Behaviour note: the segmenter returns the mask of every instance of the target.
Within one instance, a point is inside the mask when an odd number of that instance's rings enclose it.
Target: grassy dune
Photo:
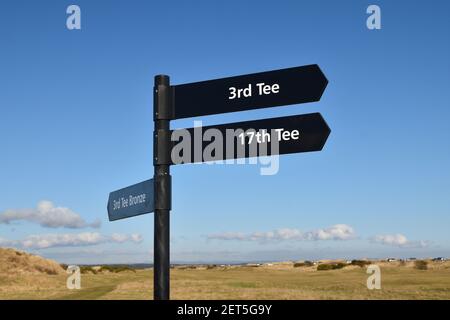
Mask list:
[[[381,264],[382,280],[382,290],[368,290],[366,286],[367,275],[366,269],[354,266],[338,270],[316,271],[314,267],[308,268],[293,268],[291,264],[269,267],[246,267],[203,269],[171,269],[171,299],[178,299],[450,299],[450,264],[442,264],[430,265],[429,270],[418,270],[411,266]],[[139,270],[135,272],[126,271],[117,273],[82,274],[81,290],[66,290],[66,274],[49,275],[45,273],[37,275],[28,274],[20,276],[0,276],[0,299],[151,299],[153,294],[152,289],[153,270]]]

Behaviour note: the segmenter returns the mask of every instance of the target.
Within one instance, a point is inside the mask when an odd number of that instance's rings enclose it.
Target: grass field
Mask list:
[[[366,286],[367,277],[366,268],[353,266],[338,270],[318,271],[313,268],[294,268],[290,265],[274,267],[246,267],[203,269],[171,269],[171,299],[178,299],[450,299],[450,267],[447,263],[427,270],[418,270],[412,267],[381,265],[381,290],[368,290]],[[127,271],[118,273],[82,274],[80,290],[67,290],[66,285],[67,274],[52,275],[47,274],[16,276],[0,276],[0,299],[151,299],[153,295],[152,270]]]

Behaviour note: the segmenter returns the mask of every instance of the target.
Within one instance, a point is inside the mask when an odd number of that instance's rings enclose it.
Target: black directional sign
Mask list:
[[[154,211],[154,186],[153,179],[151,179],[116,191],[109,193],[108,205],[107,205],[109,220],[112,221],[126,218],[152,212]]]
[[[212,126],[176,130],[172,132],[172,158],[173,164],[192,163],[196,162],[215,161],[248,157],[318,151],[322,149],[330,133],[330,129],[320,113],[308,114],[234,123]]]
[[[172,95],[174,110],[174,119],[208,115],[271,107],[319,101],[327,85],[328,81],[317,64],[257,73],[225,78],[172,86]]]

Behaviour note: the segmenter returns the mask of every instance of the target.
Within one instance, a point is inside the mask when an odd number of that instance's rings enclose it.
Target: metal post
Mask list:
[[[154,220],[154,300],[168,300],[170,295],[169,291],[170,287],[170,252],[169,248],[170,240],[170,221],[171,199],[171,185],[170,166],[171,162],[170,155],[171,150],[170,131],[170,119],[173,118],[173,110],[171,94],[170,80],[168,76],[164,75],[155,76],[154,95],[154,158],[155,203]]]

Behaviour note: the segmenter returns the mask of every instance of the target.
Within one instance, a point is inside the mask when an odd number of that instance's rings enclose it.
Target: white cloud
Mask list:
[[[15,242],[10,240],[5,239],[0,237],[0,247],[10,247],[15,246]]]
[[[249,241],[258,241],[262,242],[269,241],[295,240],[300,241],[333,240],[348,240],[356,237],[355,232],[351,226],[344,224],[337,224],[330,227],[306,232],[303,232],[297,229],[284,228],[266,232],[243,233],[237,232],[226,232],[207,235],[207,239],[212,240],[226,240]]]
[[[53,203],[49,201],[40,201],[36,208],[28,209],[9,209],[0,213],[0,223],[7,224],[16,221],[26,221],[36,223],[44,227],[55,228],[61,227],[70,228],[83,228],[88,227],[99,228],[101,224],[99,220],[95,221],[92,223],[87,223],[81,216],[70,209],[65,207],[55,207]]]
[[[306,233],[306,238],[309,240],[347,240],[355,238],[356,236],[354,229],[350,226],[345,224],[337,224],[325,229],[321,229],[314,231]]]
[[[131,234],[129,235],[125,234],[121,234],[115,233],[111,235],[111,240],[115,242],[121,243],[129,241],[133,242],[138,243],[142,242],[143,238],[141,234]]]
[[[115,233],[111,235],[111,239],[116,242],[120,243],[124,242],[128,240],[128,235],[124,234],[121,234]]]
[[[411,241],[407,239],[407,237],[402,234],[386,234],[384,235],[377,235],[372,238],[372,241],[378,243],[385,245],[395,246],[402,247],[419,247],[421,248],[429,246],[431,244],[427,241],[422,240],[418,241]]]
[[[139,250],[127,248],[115,248],[107,249],[96,247],[74,247],[72,248],[60,248],[50,249],[39,252],[39,255],[58,261],[62,263],[79,265],[82,264],[120,264],[143,263],[151,263],[153,255],[149,250]]]
[[[105,242],[107,240],[103,236],[97,233],[84,232],[86,233],[72,234],[56,234],[34,235],[29,236],[21,242],[22,246],[25,248],[41,249],[53,247],[72,246],[78,246],[93,245]]]
[[[400,234],[395,234],[393,235],[378,235],[373,238],[373,241],[379,243],[387,245],[391,245],[398,246],[406,245],[408,242],[407,238],[404,235]]]
[[[130,240],[134,242],[139,243],[143,241],[143,238],[141,234],[131,234],[130,236]]]
[[[27,249],[44,249],[56,247],[66,247],[89,246],[107,243],[116,243],[133,242],[138,243],[142,241],[142,236],[139,234],[134,234],[130,235],[117,233],[110,236],[106,236],[96,232],[83,232],[85,233],[71,234],[51,234],[31,235],[21,240],[8,240],[0,238],[0,246],[6,246],[21,247]]]
[[[207,239],[227,240],[249,240],[247,236],[243,233],[233,232],[222,232],[224,233],[219,233],[207,235]]]

